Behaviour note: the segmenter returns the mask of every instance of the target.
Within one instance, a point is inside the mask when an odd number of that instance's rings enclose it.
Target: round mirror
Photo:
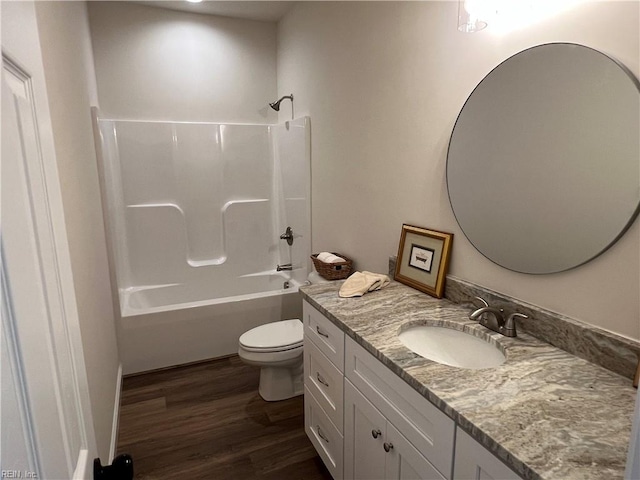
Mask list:
[[[497,264],[518,272],[537,274],[559,272],[579,266],[602,253],[620,238],[638,214],[640,202],[640,99],[638,82],[624,67],[598,51],[577,44],[555,43],[533,47],[510,57],[488,74],[473,91],[462,108],[451,135],[447,159],[447,183],[450,201],[459,226],[478,251]]]

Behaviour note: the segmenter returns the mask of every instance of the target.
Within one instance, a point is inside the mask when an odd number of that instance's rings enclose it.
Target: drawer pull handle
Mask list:
[[[318,334],[326,338],[329,338],[329,335],[321,330],[319,326],[316,326],[316,330]]]
[[[372,430],[371,433],[374,439],[376,439],[381,435],[381,431],[378,429],[374,429],[376,430]]]
[[[316,375],[317,379],[319,382],[327,387],[329,387],[329,385],[327,381],[321,376],[319,372],[317,372]]]
[[[327,443],[329,443],[329,439],[323,435],[322,431],[321,430],[319,425],[316,426],[317,432],[319,437]]]
[[[393,449],[393,445],[390,441],[389,443],[385,442],[383,445],[384,450],[388,453],[389,452]]]

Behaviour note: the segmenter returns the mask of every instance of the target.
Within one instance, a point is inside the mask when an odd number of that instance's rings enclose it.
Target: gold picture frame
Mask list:
[[[400,282],[437,298],[442,298],[444,291],[445,280],[450,258],[453,234],[449,233],[436,231],[410,225],[403,224],[397,257],[394,279]]]

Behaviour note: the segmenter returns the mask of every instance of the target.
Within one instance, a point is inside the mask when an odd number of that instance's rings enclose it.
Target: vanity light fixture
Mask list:
[[[200,3],[204,0],[186,0],[187,2],[192,3]]]
[[[458,30],[464,33],[473,33],[481,30],[487,27],[487,22],[482,19],[484,7],[483,6],[483,0],[458,0]]]

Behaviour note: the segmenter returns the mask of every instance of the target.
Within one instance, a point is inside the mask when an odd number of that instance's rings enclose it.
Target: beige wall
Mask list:
[[[179,12],[159,8],[115,2],[91,1],[89,10],[101,110],[104,116],[125,119],[173,120],[190,121],[219,121],[229,123],[268,123],[278,117],[267,105],[276,99],[276,25],[272,22],[261,22]]]
[[[556,41],[577,42],[600,50],[623,63],[639,77],[639,2],[608,2],[583,4],[532,25],[501,34],[490,28],[475,34],[463,34],[456,31],[457,2],[300,2],[278,24],[278,90],[295,93],[297,115],[311,115],[312,127],[312,201],[313,251],[339,251],[356,259],[357,268],[385,272],[389,255],[396,254],[402,222],[455,233],[450,273],[472,282],[633,338],[640,339],[640,220],[636,222],[617,244],[592,262],[568,272],[536,276],[510,272],[490,262],[475,250],[458,227],[449,204],[445,179],[446,153],[449,139],[457,114],[472,89],[492,68],[511,55],[533,45]]]
[[[118,383],[119,360],[116,342],[114,318],[106,252],[105,236],[101,206],[96,159],[90,115],[90,101],[95,98],[95,85],[86,7],[85,2],[36,2],[36,9],[56,153],[81,331],[98,452],[104,463],[109,459]]]

